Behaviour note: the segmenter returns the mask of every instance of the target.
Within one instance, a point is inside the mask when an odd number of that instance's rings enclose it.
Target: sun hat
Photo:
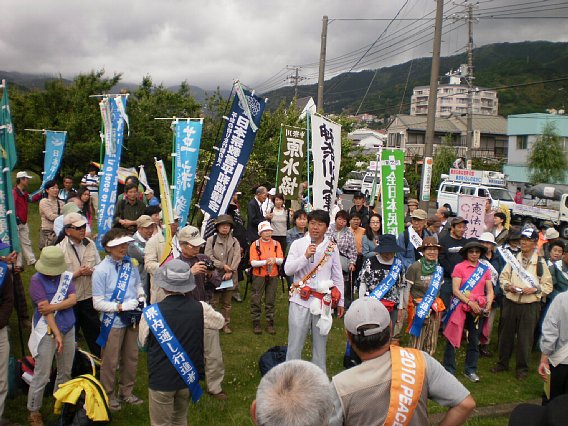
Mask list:
[[[127,235],[123,235],[118,238],[113,239],[107,242],[107,243],[105,247],[114,247],[118,246],[122,244],[129,243],[136,240],[131,237]]]
[[[373,298],[367,297],[363,297],[352,302],[344,317],[344,325],[346,330],[353,335],[358,335],[367,336],[379,333],[389,327],[391,322],[389,312],[381,302]],[[373,328],[368,328],[364,330],[358,330],[363,326],[376,326]]]
[[[459,251],[460,255],[462,255],[462,257],[467,258],[467,253],[472,249],[476,248],[481,250],[481,254],[483,255],[487,252],[487,248],[480,242],[478,240],[474,240],[465,244]]]
[[[61,210],[63,216],[65,216],[71,213],[76,213],[80,212],[80,208],[73,202],[69,202],[64,205]]]
[[[551,227],[547,229],[546,230],[544,234],[544,238],[548,240],[559,238],[560,234],[559,233],[555,228]]]
[[[264,222],[259,223],[258,228],[258,235],[260,236],[262,232],[267,231],[273,231],[273,229],[271,226],[270,222],[266,221],[262,221]]]
[[[271,188],[268,192],[268,194],[272,196],[276,195],[276,188]]]
[[[26,178],[30,179],[34,178],[25,171],[19,171],[21,172],[17,172],[16,177],[17,179]]]
[[[144,228],[150,227],[151,226],[155,224],[155,223],[149,215],[141,215],[136,221],[137,227]]]
[[[438,251],[440,251],[444,248],[442,246],[438,244],[438,242],[436,238],[432,236],[426,236],[423,240],[422,245],[418,247],[417,248],[418,251],[423,251],[429,248],[433,247],[438,249]]]
[[[81,214],[77,213],[68,213],[64,218],[64,226],[68,226],[70,225],[76,227],[81,227],[87,224],[87,221]]]
[[[384,234],[379,236],[379,244],[375,247],[374,251],[378,253],[392,253],[403,252],[404,250],[397,244],[395,236],[391,234]]]
[[[196,287],[195,280],[190,268],[189,264],[179,259],[173,259],[158,269],[155,274],[154,281],[157,286],[169,291],[177,293],[187,293],[191,291]]]
[[[530,228],[526,228],[521,231],[521,233],[520,238],[523,239],[538,240],[539,236],[538,237],[538,232],[536,229]]]
[[[217,217],[215,221],[215,227],[216,227],[223,224],[228,224],[232,227],[230,228],[234,228],[234,223],[233,219],[230,215],[226,214],[225,214]]]
[[[61,248],[57,246],[47,246],[42,249],[39,260],[35,264],[36,271],[45,275],[52,276],[56,276],[60,275],[67,270],[67,267],[64,254]]]
[[[201,246],[207,242],[201,237],[200,231],[198,228],[188,225],[181,229],[178,236],[178,240],[181,242],[185,242],[195,247]]]
[[[407,203],[408,206],[413,205],[417,206],[419,205],[419,201],[416,199],[409,199]]]
[[[427,218],[427,212],[421,209],[416,209],[410,214],[411,219],[426,220]]]
[[[515,241],[516,240],[520,240],[521,236],[521,233],[519,229],[516,228],[518,227],[513,227],[509,230],[509,234],[507,240],[507,241],[511,241],[511,240]]]
[[[145,190],[144,193],[146,195],[150,194],[154,194],[154,190],[153,190],[150,188],[149,188]]]
[[[490,232],[483,232],[479,238],[480,243],[481,242],[486,242],[496,245],[495,239],[494,235]]]

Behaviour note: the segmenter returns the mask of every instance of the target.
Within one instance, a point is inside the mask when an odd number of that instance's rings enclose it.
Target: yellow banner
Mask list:
[[[165,231],[165,246],[160,261],[160,265],[166,262],[171,255],[172,251],[172,240],[173,236],[171,232],[171,227],[170,225],[173,221],[173,212],[169,186],[166,171],[162,160],[155,160],[155,164],[157,172],[161,202],[163,227]]]

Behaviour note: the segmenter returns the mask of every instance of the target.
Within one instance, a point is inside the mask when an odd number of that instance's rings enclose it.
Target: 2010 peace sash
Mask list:
[[[145,307],[143,314],[152,333],[169,360],[188,387],[190,391],[193,403],[197,403],[203,393],[199,383],[199,375],[193,363],[173,333],[164,318],[159,308],[158,303]]]
[[[480,262],[477,268],[460,288],[460,293],[465,293],[471,291],[481,280],[484,275],[488,269],[488,267]],[[452,296],[450,306],[443,319],[443,323],[446,324],[453,313],[459,304],[460,300],[454,296]]]
[[[439,265],[438,265],[433,275],[425,295],[416,310],[416,312],[410,332],[411,335],[418,337],[420,334],[424,321],[429,313],[432,305],[436,298],[442,282],[443,282],[443,268]]]
[[[497,249],[502,256],[505,260],[511,267],[514,272],[525,282],[529,285],[534,288],[539,288],[538,284],[538,280],[530,273],[522,267],[515,255],[508,250],[499,247]]]
[[[116,285],[110,301],[120,304],[123,302],[132,271],[133,266],[130,257],[125,256],[120,267]],[[116,313],[111,313],[105,312],[101,321],[101,330],[96,342],[101,348],[105,347],[114,321],[116,317]]]
[[[40,342],[47,332],[48,326],[45,316],[41,316],[36,325],[32,324],[32,330],[28,342],[28,347],[32,356],[35,358],[38,354],[38,347]],[[62,302],[67,296],[68,290],[71,283],[73,274],[67,271],[61,275],[57,290],[49,304],[57,304]],[[55,311],[54,316],[58,313]]]
[[[425,371],[425,360],[421,351],[415,349],[405,348],[398,346],[390,346],[391,358],[392,365],[391,369],[392,373],[390,393],[390,400],[388,413],[384,425],[392,426],[390,425],[405,426],[410,424],[415,410],[418,405],[421,394],[424,381]]]
[[[389,272],[385,278],[382,281],[379,286],[377,286],[369,296],[370,297],[380,301],[388,292],[393,286],[396,282],[402,270],[402,262],[399,258],[395,258],[393,264],[390,268]]]

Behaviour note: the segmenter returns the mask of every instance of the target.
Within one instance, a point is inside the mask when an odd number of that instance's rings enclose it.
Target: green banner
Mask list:
[[[400,150],[387,150],[383,149],[381,159],[381,181],[383,224],[383,233],[387,233],[397,235],[404,231],[404,151]]]
[[[286,200],[293,200],[297,198],[298,190],[301,180],[301,172],[304,166],[306,145],[306,133],[305,129],[282,125],[279,162],[277,177],[277,193],[282,193]]]
[[[0,239],[5,243],[11,246],[10,251],[20,251],[20,245],[16,220],[14,200],[12,193],[11,171],[14,167],[17,161],[14,133],[9,106],[8,93],[6,85],[4,83],[2,100],[0,106],[0,147],[1,151],[0,160]]]

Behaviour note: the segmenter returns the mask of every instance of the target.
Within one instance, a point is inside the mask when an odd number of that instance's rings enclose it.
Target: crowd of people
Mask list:
[[[409,199],[404,231],[398,235],[382,234],[382,216],[367,205],[363,194],[354,194],[352,209],[332,211],[287,208],[284,196],[259,185],[248,203],[246,223],[241,216],[237,192],[225,213],[213,219],[206,216],[200,229],[190,224],[179,228],[177,215],[169,225],[162,224],[159,200],[133,176],[126,179],[123,193],[118,197],[112,229],[102,236],[103,259],[95,246],[91,225],[96,214],[98,177],[93,166],[75,191],[72,177],[63,177],[61,191],[56,180],[45,183],[44,194],[32,197],[26,192],[31,176],[19,171],[13,193],[22,251],[0,258],[0,265],[12,265],[15,274],[3,274],[5,283],[0,288],[0,345],[2,360],[9,355],[7,319],[14,303],[23,327],[31,328],[29,347],[36,364],[28,395],[29,424],[43,425],[41,408],[53,361],[58,365],[55,388],[69,380],[79,334],[93,355],[101,358],[100,380],[113,412],[127,404],[140,405],[145,401],[133,393],[138,369],[139,347],[146,348],[148,358],[149,408],[152,425],[186,424],[189,399],[197,400],[202,394],[198,379],[203,377],[207,394],[220,401],[229,398],[223,389],[225,369],[219,333],[232,334],[231,313],[233,302],[241,302],[239,283],[250,278],[251,334],[278,334],[275,316],[278,282],[286,283],[289,291],[286,361],[264,376],[251,409],[252,420],[261,425],[370,424],[427,424],[427,399],[449,407],[443,424],[463,424],[476,404],[469,392],[457,379],[456,351],[465,340],[467,347],[462,373],[473,383],[481,380],[477,370],[479,356],[490,356],[491,331],[498,316],[495,373],[507,372],[514,351],[516,356],[515,377],[523,381],[531,371],[530,356],[538,339],[542,355],[539,366],[532,368],[552,384],[545,403],[568,391],[568,333],[565,291],[568,287],[568,248],[552,226],[512,228],[506,213],[485,206],[485,231],[478,239],[466,238],[468,221],[440,207],[433,216],[419,208],[417,200]],[[335,316],[343,321],[347,338],[346,369],[328,381],[327,339]],[[38,201],[41,221],[38,260],[29,239],[28,203]],[[24,261],[35,269],[27,295],[21,277]],[[312,341],[311,364],[300,360],[309,334]],[[445,344],[441,363],[434,359],[439,344]],[[30,297],[35,311],[30,318],[25,298]],[[0,388],[0,415],[6,392]],[[170,226],[171,242],[166,241],[166,226]],[[402,339],[408,342],[408,348],[399,346]]]

